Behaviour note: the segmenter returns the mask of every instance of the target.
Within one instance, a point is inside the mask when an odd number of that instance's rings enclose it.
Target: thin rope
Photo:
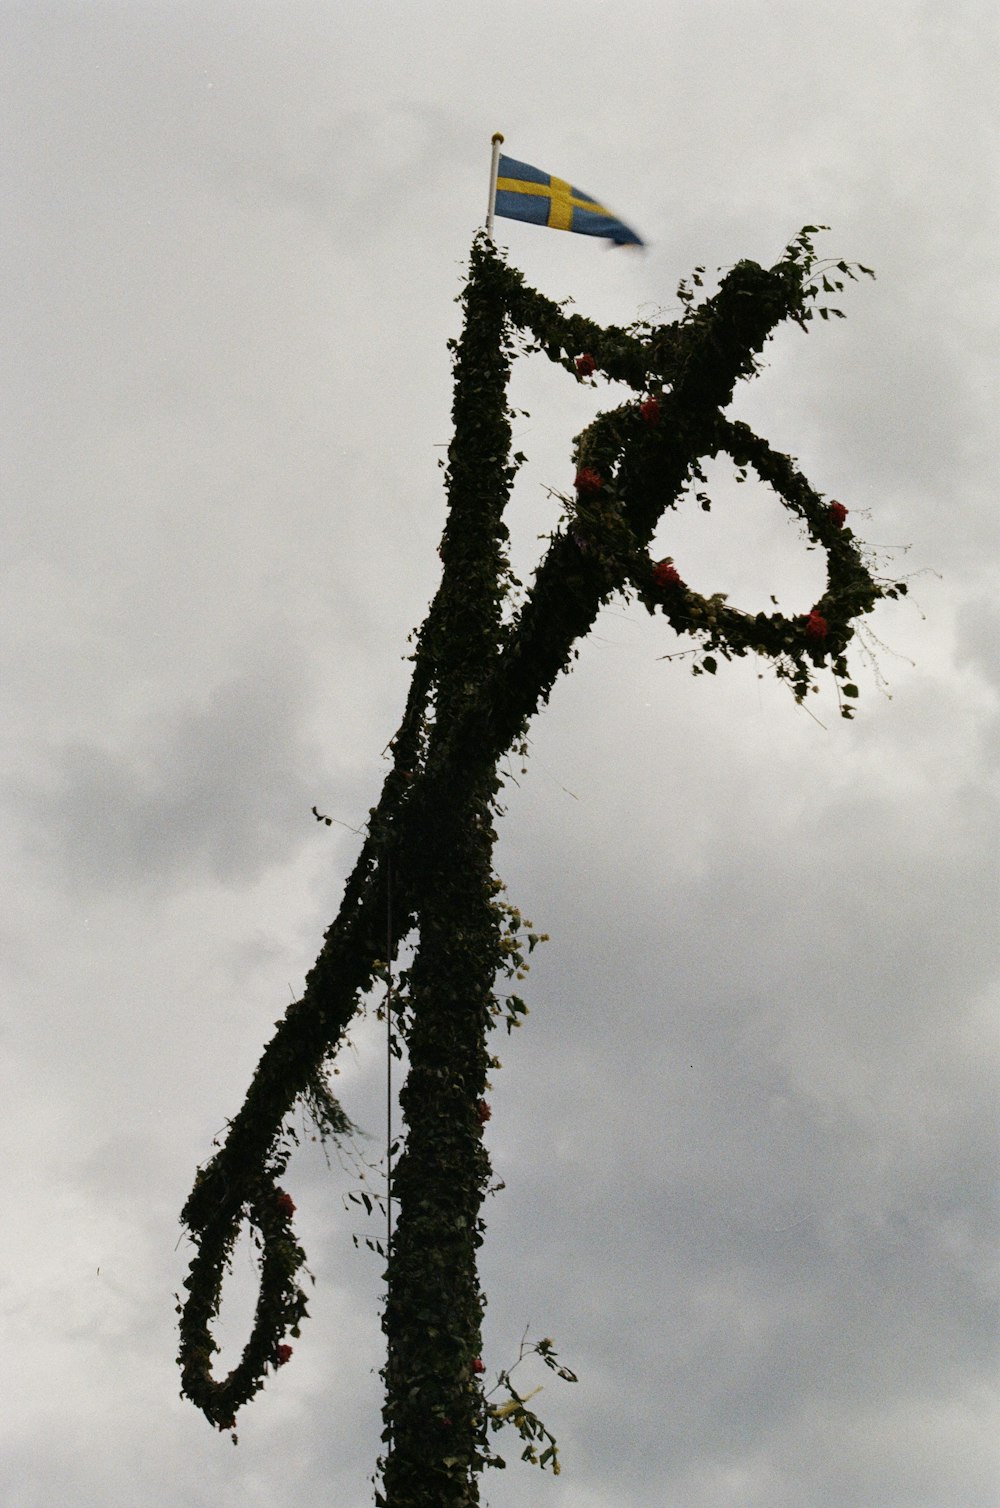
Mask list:
[[[393,1091],[392,1068],[392,1006],[393,972],[392,907],[392,879],[391,858],[386,858],[386,937],[387,987],[385,1004],[386,1026],[386,1175],[387,1181],[386,1204],[387,1233],[386,1240],[386,1259],[390,1256],[392,1236],[392,1097]]]

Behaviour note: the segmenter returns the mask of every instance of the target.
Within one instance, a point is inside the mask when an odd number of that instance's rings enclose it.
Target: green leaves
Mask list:
[[[518,1358],[510,1370],[500,1372],[496,1388],[506,1391],[507,1399],[500,1403],[489,1403],[487,1407],[490,1426],[494,1431],[512,1425],[525,1443],[521,1459],[544,1470],[549,1467],[555,1476],[560,1473],[558,1446],[555,1437],[527,1405],[542,1389],[541,1384],[525,1394],[519,1393],[510,1380],[512,1372],[528,1357],[536,1355],[564,1381],[575,1383],[579,1379],[571,1369],[559,1363],[550,1338],[533,1343],[528,1342],[525,1335],[521,1342]],[[498,1456],[494,1455],[487,1460],[488,1465],[502,1466],[506,1463]]]
[[[882,596],[905,595],[905,583],[877,584],[854,537],[785,456],[723,413],[779,323],[844,316],[817,298],[841,292],[857,271],[846,261],[818,263],[813,238],[825,227],[808,225],[770,270],[744,260],[727,270],[716,293],[696,303],[706,269],[700,265],[678,289],[682,317],[670,324],[601,327],[530,289],[482,235],[474,242],[461,339],[454,343],[454,436],[447,459],[448,515],[441,546],[442,580],[414,643],[412,679],[389,770],[342,903],[299,999],[288,1008],[257,1068],[244,1103],[211,1162],[198,1175],[182,1216],[196,1246],[180,1311],[182,1388],[213,1423],[225,1429],[286,1355],[283,1339],[307,1314],[300,1278],[305,1258],[291,1230],[288,1198],[276,1187],[295,1141],[293,1108],[304,1100],[322,1137],[349,1134],[352,1125],[327,1086],[325,1067],[376,981],[386,986],[390,1054],[408,1053],[409,1071],[401,1096],[406,1128],[390,1191],[398,1217],[391,1239],[364,1241],[387,1261],[384,1486],[375,1501],[397,1508],[466,1508],[478,1501],[477,1475],[484,1465],[504,1465],[487,1441],[505,1423],[517,1428],[525,1461],[558,1472],[557,1442],[503,1372],[506,1402],[487,1403],[479,1379],[483,1303],[476,1263],[491,1172],[483,1128],[489,1117],[487,1033],[502,1019],[509,1034],[529,1013],[519,994],[497,995],[497,978],[524,980],[533,950],[547,938],[510,903],[492,872],[500,762],[511,750],[526,758],[526,729],[610,597],[628,590],[697,644],[693,673],[716,676],[719,658],[766,656],[800,701],[824,666],[840,686],[842,716],[851,718],[858,688],[848,678],[845,653],[857,620]],[[702,510],[712,506],[701,461],[722,452],[732,456],[742,482],[752,469],[804,526],[811,547],[827,552],[827,583],[819,600],[795,616],[742,612],[721,593],[702,597],[648,554],[656,527],[691,487]],[[513,453],[507,386],[515,341],[521,351],[542,352],[576,381],[582,376],[625,384],[630,398],[600,414],[576,438],[572,463],[579,479],[529,590],[519,597],[508,561],[505,511],[524,452]],[[213,1322],[234,1242],[249,1221],[261,1250],[260,1296],[250,1337],[238,1367],[220,1382],[211,1376]],[[546,1339],[525,1348],[564,1381],[577,1381]],[[414,961],[394,983],[392,966],[402,938],[414,938]],[[370,1215],[390,1202],[362,1187],[345,1196]],[[596,489],[578,485],[589,472],[601,482]]]
[[[283,1170],[286,1159],[279,1155],[254,1181],[250,1197],[230,1217],[221,1211],[195,1234],[199,1237],[198,1250],[185,1283],[189,1295],[180,1307],[180,1347],[178,1359],[181,1368],[183,1392],[202,1410],[208,1420],[220,1430],[232,1429],[237,1411],[260,1390],[270,1369],[279,1364],[281,1343],[287,1332],[297,1336],[299,1323],[308,1313],[304,1294],[296,1278],[306,1259],[291,1233],[292,1202],[277,1186],[276,1180]],[[239,1227],[245,1220],[257,1231],[262,1252],[258,1299],[253,1327],[239,1362],[222,1381],[212,1378],[211,1361],[217,1349],[209,1325],[218,1313],[224,1280]]]

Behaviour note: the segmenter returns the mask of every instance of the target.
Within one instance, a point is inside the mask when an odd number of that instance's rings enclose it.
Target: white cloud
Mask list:
[[[307,1149],[292,1172],[318,1288],[296,1358],[247,1414],[236,1449],[177,1398],[172,1296],[185,1270],[176,1217],[196,1166],[235,1109],[272,1024],[309,969],[349,871],[407,683],[406,638],[434,588],[450,398],[448,350],[468,242],[484,211],[489,135],[501,128],[513,153],[584,182],[651,238],[645,258],[604,255],[590,241],[507,225],[511,258],[532,284],[602,321],[675,314],[675,285],[693,264],[775,259],[802,222],[830,222],[829,249],[879,271],[843,296],[848,321],[781,336],[733,406],[851,510],[851,522],[911,578],[911,598],[875,615],[886,700],[859,653],[860,715],[845,725],[825,695],[804,712],[747,661],[693,681],[659,620],[613,605],[532,730],[528,773],[509,786],[499,863],[515,901],[553,938],[535,957],[525,1030],[500,1044],[489,1139],[505,1189],[487,1207],[488,1366],[508,1363],[526,1324],[553,1336],[580,1383],[547,1383],[541,1411],[563,1444],[564,1475],[548,1481],[516,1462],[483,1484],[493,1508],[664,1504],[668,1508],[988,1507],[995,1495],[995,1314],[996,533],[992,494],[991,140],[995,19],[985,6],[746,4],[455,5],[154,10],[25,8],[5,16],[3,311],[8,367],[2,615],[5,916],[7,1227],[2,1298],[17,1368],[5,1432],[2,1496],[19,1505],[368,1503],[379,1432],[379,1264],[352,1248],[345,1175]],[[691,551],[710,590],[810,597],[813,583],[773,502],[734,487],[709,519],[670,518],[663,552]],[[570,441],[600,403],[537,360],[517,370],[518,444],[531,455],[511,506],[518,568],[527,575],[555,510],[542,489],[568,484]],[[380,1044],[367,1024],[339,1079],[349,1111],[380,1140]]]

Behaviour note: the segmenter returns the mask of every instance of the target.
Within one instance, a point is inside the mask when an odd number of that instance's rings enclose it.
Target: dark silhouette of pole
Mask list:
[[[717,656],[767,655],[801,702],[820,667],[831,671],[847,717],[857,694],[845,660],[855,618],[906,585],[874,580],[840,503],[826,503],[786,457],[723,412],[775,327],[786,318],[808,326],[819,290],[855,275],[844,262],[819,267],[808,226],[771,270],[739,262],[700,306],[682,283],[682,318],[664,326],[600,327],[532,291],[483,234],[473,244],[461,337],[455,347],[454,430],[447,470],[448,514],[441,545],[442,579],[416,641],[413,675],[389,770],[338,913],[304,987],[269,1043],[222,1145],[199,1174],[181,1216],[196,1246],[179,1311],[183,1390],[218,1428],[233,1429],[237,1412],[288,1357],[307,1305],[298,1277],[305,1259],[293,1233],[294,1204],[279,1184],[296,1138],[288,1117],[304,1101],[324,1135],[348,1135],[351,1124],[331,1094],[324,1072],[362,998],[378,979],[389,978],[387,1036],[405,1040],[410,1065],[400,1096],[405,1136],[387,1188],[384,1447],[375,1501],[389,1508],[466,1508],[479,1502],[479,1475],[495,1458],[489,1435],[517,1412],[491,1408],[481,1386],[483,1297],[477,1267],[490,1165],[483,1140],[496,978],[510,963],[509,916],[493,866],[500,758],[517,745],[606,601],[624,590],[699,643],[695,672],[715,673]],[[663,514],[701,477],[700,460],[721,453],[757,473],[827,556],[827,582],[819,600],[798,616],[744,612],[689,589],[673,560],[652,561],[648,548]],[[520,457],[512,456],[507,384],[516,342],[541,352],[581,381],[596,373],[632,388],[631,399],[599,415],[575,441],[575,483],[565,513],[519,609],[512,606],[504,513]],[[213,1322],[232,1245],[246,1220],[256,1229],[262,1251],[260,1295],[251,1334],[239,1364],[221,1381],[212,1377]],[[405,937],[414,938],[413,963],[394,980],[393,957]]]

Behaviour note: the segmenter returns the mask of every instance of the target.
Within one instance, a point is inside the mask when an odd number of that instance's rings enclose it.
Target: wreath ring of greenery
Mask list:
[[[184,1393],[219,1430],[234,1429],[236,1412],[253,1398],[265,1383],[268,1370],[282,1365],[291,1357],[291,1347],[279,1342],[285,1334],[299,1335],[299,1323],[307,1314],[305,1295],[295,1279],[306,1258],[292,1235],[291,1217],[296,1209],[293,1200],[276,1183],[277,1168],[247,1178],[241,1208],[230,1221],[211,1220],[200,1233],[199,1249],[184,1286],[191,1292],[187,1307],[177,1311],[186,1313],[180,1360]],[[211,1334],[210,1324],[220,1308],[222,1284],[239,1231],[248,1223],[261,1250],[258,1295],[253,1325],[239,1362],[222,1380],[215,1380],[211,1374],[211,1357],[220,1349]]]
[[[676,631],[699,637],[704,651],[717,651],[728,659],[754,653],[773,661],[777,675],[790,681],[797,700],[801,701],[813,681],[809,667],[829,665],[847,698],[857,697],[857,688],[849,681],[845,650],[855,631],[854,620],[871,609],[881,592],[874,583],[853,531],[846,526],[847,510],[838,501],[826,502],[784,455],[778,453],[745,425],[718,417],[717,445],[691,469],[700,477],[700,461],[717,454],[729,454],[743,480],[749,467],[802,523],[812,545],[826,554],[826,586],[809,611],[792,617],[781,612],[749,612],[730,605],[722,592],[707,597],[686,584],[671,557],[655,560],[648,551],[631,563],[630,582],[649,612],[661,611]],[[694,669],[715,674],[717,665],[709,652]],[[658,402],[654,397],[640,405],[648,424]],[[851,710],[842,704],[842,714],[850,718]],[[905,593],[905,584],[897,584],[897,590]]]

